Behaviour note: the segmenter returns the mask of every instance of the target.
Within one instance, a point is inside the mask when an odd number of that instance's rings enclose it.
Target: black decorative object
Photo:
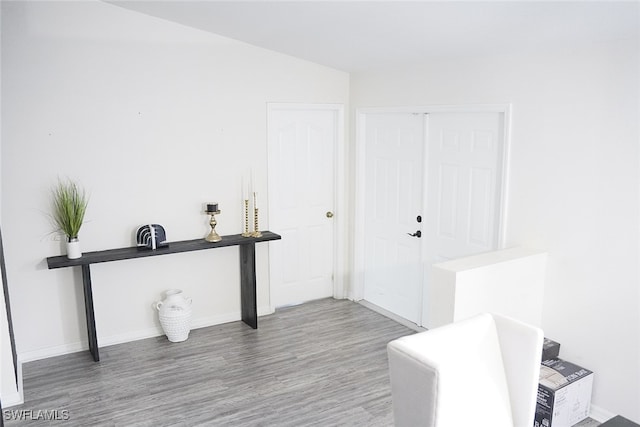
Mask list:
[[[163,227],[158,224],[147,224],[149,225],[144,225],[138,228],[136,235],[137,247],[140,249],[149,249],[154,250],[158,248],[163,248],[168,246],[166,239],[166,233]]]

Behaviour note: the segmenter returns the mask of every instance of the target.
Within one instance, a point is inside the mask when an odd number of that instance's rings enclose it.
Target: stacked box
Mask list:
[[[560,345],[559,343],[545,337],[543,343],[542,357],[542,361],[548,360],[555,359],[559,357]]]
[[[559,359],[544,360],[541,367],[534,427],[570,427],[588,417],[590,410],[591,395],[593,382],[593,372],[572,363]]]

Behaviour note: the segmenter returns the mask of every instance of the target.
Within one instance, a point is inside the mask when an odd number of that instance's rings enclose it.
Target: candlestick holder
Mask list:
[[[252,237],[262,237],[262,233],[259,231],[258,216],[258,207],[254,208],[254,230],[252,234]]]
[[[242,234],[242,237],[252,237],[253,232],[252,234],[249,230],[249,199],[244,199],[243,203],[244,209],[244,230]]]
[[[222,237],[215,231],[215,228],[217,224],[217,222],[214,216],[221,213],[220,209],[215,211],[207,211],[206,213],[211,217],[209,223],[211,227],[211,231],[210,232],[204,239],[208,242],[212,242],[212,243],[221,241]]]

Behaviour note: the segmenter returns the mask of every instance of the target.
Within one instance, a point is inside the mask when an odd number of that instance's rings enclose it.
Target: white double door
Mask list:
[[[417,324],[421,325],[428,292],[430,267],[433,263],[496,249],[498,245],[502,183],[502,169],[504,142],[504,113],[373,113],[365,115],[364,134],[365,191],[363,215],[364,263],[364,300]]]

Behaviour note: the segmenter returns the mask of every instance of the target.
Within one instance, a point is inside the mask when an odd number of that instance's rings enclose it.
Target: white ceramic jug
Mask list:
[[[162,328],[170,342],[181,342],[187,340],[190,330],[190,326],[192,313],[191,306],[192,301],[191,298],[186,298],[182,295],[182,291],[177,289],[173,289],[165,292],[165,299],[156,303],[155,307],[158,311],[159,320]]]
[[[166,311],[174,311],[185,310],[190,309],[192,301],[191,298],[185,298],[182,294],[182,290],[177,289],[173,289],[165,292],[165,299],[156,303],[156,309],[162,313]]]

